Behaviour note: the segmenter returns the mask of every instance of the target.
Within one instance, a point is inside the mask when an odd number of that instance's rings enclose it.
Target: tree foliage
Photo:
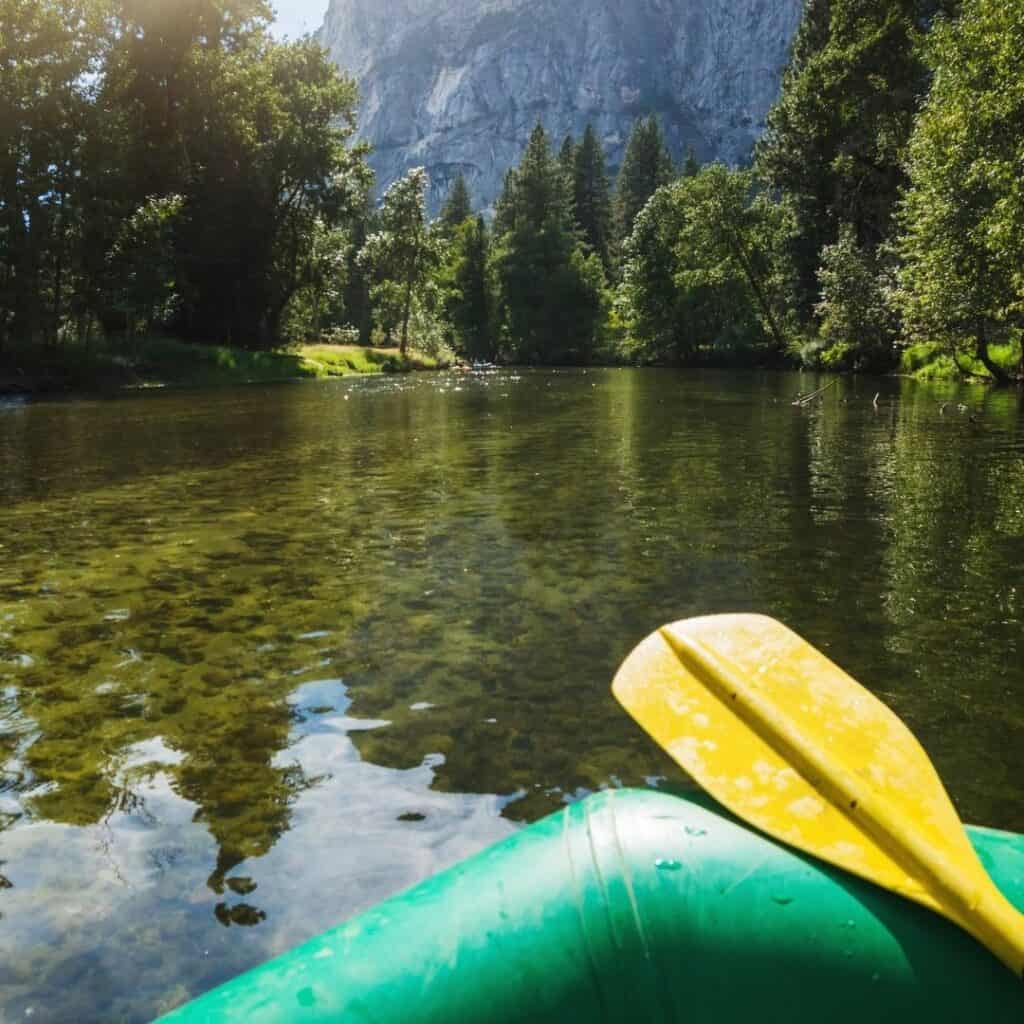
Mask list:
[[[457,229],[451,248],[450,279],[448,290],[447,317],[451,325],[455,350],[472,362],[492,362],[497,355],[495,292],[490,256],[490,238],[484,218],[462,222]]]
[[[819,274],[820,300],[815,310],[820,322],[820,344],[825,354],[824,362],[832,367],[884,371],[892,364],[897,325],[889,299],[893,269],[891,254],[881,249],[872,252],[870,248],[858,244],[855,232],[851,225],[842,225],[837,243],[824,247]]]
[[[449,237],[462,225],[473,217],[473,210],[472,199],[464,175],[460,173],[455,179],[440,213],[439,222],[444,233]]]
[[[896,298],[911,337],[945,343],[957,359],[965,355],[976,357],[997,380],[1008,375],[991,357],[990,344],[1019,337],[1024,324],[1024,91],[1021,55],[1024,51],[1024,3],[1018,0],[967,0],[959,22],[941,21],[927,50],[935,80],[910,144],[909,187],[900,211],[901,234],[898,245],[903,261]]]
[[[497,207],[495,267],[504,321],[504,345],[510,356],[518,361],[544,363],[585,363],[590,359],[604,320],[604,275],[598,256],[584,252],[575,235],[568,181],[561,163],[553,156],[547,135],[539,123],[533,132],[520,166],[509,174]]]
[[[409,326],[414,304],[440,262],[443,252],[440,240],[431,233],[426,214],[426,197],[429,180],[424,168],[415,168],[388,189],[382,201],[378,230],[368,237],[361,251],[360,261],[371,270],[377,282],[373,290],[374,301],[380,312],[380,323],[389,338],[395,329],[399,329],[402,358],[406,357],[409,339]]]
[[[610,273],[612,268],[612,211],[609,183],[604,152],[593,126],[588,123],[581,143],[574,151],[572,170],[573,208],[576,224],[583,240],[593,253],[597,255],[606,273]]]
[[[616,225],[619,238],[626,238],[632,231],[635,220],[646,204],[659,188],[669,183],[673,176],[672,159],[664,140],[658,120],[654,115],[637,121],[630,136],[616,185],[615,208]]]
[[[766,132],[757,149],[757,171],[769,184],[790,196],[800,226],[792,250],[799,281],[798,306],[805,322],[810,322],[818,294],[818,269],[824,247],[837,242],[841,223],[851,226],[857,244],[872,252],[892,235],[895,205],[906,180],[903,163],[920,96],[927,90],[928,71],[921,57],[921,42],[935,8],[934,0],[809,0],[795,42],[780,98],[769,114]]]
[[[14,341],[24,350],[94,333],[165,328],[192,339],[217,339],[256,349],[279,343],[286,309],[306,287],[318,287],[324,274],[311,265],[311,254],[325,251],[323,234],[344,227],[369,179],[361,148],[352,145],[356,91],[313,43],[275,44],[265,31],[272,11],[262,0],[195,0],[175,5],[156,0],[0,0],[0,309],[0,349]]]
[[[793,228],[790,211],[759,188],[750,172],[732,171],[717,163],[659,190],[641,212],[625,248],[624,278],[619,299],[620,309],[629,327],[633,354],[642,361],[684,363],[698,356],[734,355],[737,349],[753,348],[765,353],[780,353],[786,342],[784,327],[787,292],[785,247]]]

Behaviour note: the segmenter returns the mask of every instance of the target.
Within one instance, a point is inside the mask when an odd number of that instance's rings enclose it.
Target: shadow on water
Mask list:
[[[1020,565],[1024,562],[1024,417],[1016,394],[845,380],[806,410],[790,405],[816,381],[787,375],[629,371],[448,375],[22,407],[0,422],[0,1018],[46,1021],[141,1021],[334,923],[575,798],[602,786],[650,783],[679,774],[616,707],[607,688],[617,665],[637,641],[665,620],[723,611],[760,610],[787,620],[892,704],[928,746],[965,817],[1024,831]]]

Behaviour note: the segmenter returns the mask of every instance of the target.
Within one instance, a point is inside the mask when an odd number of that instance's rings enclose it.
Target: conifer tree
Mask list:
[[[636,217],[657,190],[671,181],[673,174],[672,160],[665,143],[657,118],[653,115],[637,122],[630,137],[616,187],[616,217],[618,234],[621,240],[628,237],[632,230]]]
[[[448,311],[458,350],[469,359],[475,361],[492,361],[496,354],[492,276],[489,264],[490,239],[484,219],[480,217],[475,221],[465,222],[458,227],[454,244],[455,265]]]
[[[575,173],[575,167],[578,147],[572,134],[568,133],[564,139],[558,157],[558,163],[562,173],[567,176],[567,180],[572,181]]]
[[[760,176],[770,185],[791,197],[800,227],[793,254],[798,277],[798,307],[803,320],[810,321],[820,296],[819,266],[824,248],[838,242],[841,224],[851,225],[854,243],[869,256],[892,236],[894,215],[899,196],[906,186],[907,147],[921,99],[928,91],[930,74],[922,58],[924,39],[937,11],[956,6],[953,0],[808,0],[778,101],[769,114],[766,131],[756,150],[756,165]]]
[[[604,153],[593,126],[588,124],[582,141],[575,154],[573,183],[574,211],[576,222],[583,239],[598,256],[606,272],[611,268],[612,217],[610,193]]]
[[[453,183],[439,217],[442,232],[447,236],[451,236],[456,228],[472,217],[473,213],[472,200],[464,175],[460,172]]]
[[[506,329],[512,355],[522,362],[553,363],[585,362],[589,358],[603,315],[603,273],[596,255],[588,258],[576,241],[571,213],[568,183],[541,124],[536,125],[519,167],[507,176],[505,189],[499,201],[496,223],[501,233],[495,262]]]

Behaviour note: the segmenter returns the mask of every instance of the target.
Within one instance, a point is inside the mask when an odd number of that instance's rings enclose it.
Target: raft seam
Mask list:
[[[582,886],[572,852],[571,831],[571,817],[574,807],[570,807],[564,813],[563,839],[582,940],[593,989],[596,995],[602,1018],[610,1024],[608,1001],[605,994],[587,929]]]
[[[621,874],[627,893],[644,954],[657,986],[658,998],[666,1024],[671,1024],[679,1019],[674,1007],[666,977],[660,961],[653,956],[643,923],[634,889],[632,872],[620,836],[614,804],[614,791],[609,791],[608,807],[615,850],[620,862]]]

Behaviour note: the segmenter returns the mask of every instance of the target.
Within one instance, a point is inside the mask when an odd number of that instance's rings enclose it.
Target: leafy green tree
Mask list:
[[[604,152],[592,125],[588,124],[581,143],[575,151],[573,173],[573,207],[577,225],[585,242],[599,258],[606,273],[611,272],[612,216],[610,193]]]
[[[666,146],[657,117],[653,116],[637,121],[630,136],[616,185],[615,211],[618,234],[623,239],[630,235],[637,216],[657,190],[671,181],[673,176],[672,158]]]
[[[363,264],[360,258],[363,246],[371,233],[376,229],[378,214],[375,208],[371,191],[367,189],[350,222],[350,235],[351,243],[347,255],[345,273],[345,285],[341,296],[342,310],[341,323],[357,328],[360,345],[371,344],[373,325],[372,282],[372,270]]]
[[[473,214],[472,199],[464,175],[460,173],[453,183],[439,217],[439,223],[445,236],[450,238],[456,229],[472,218]]]
[[[710,164],[693,177],[685,177],[659,190],[639,215],[633,233],[625,246],[624,278],[619,297],[620,310],[629,327],[631,354],[642,361],[683,363],[706,351],[754,345],[766,353],[780,354],[786,345],[785,321],[786,277],[785,245],[793,229],[790,211],[756,186],[751,172],[732,171],[719,164]]]
[[[199,155],[189,145],[197,128],[195,102],[211,91],[222,57],[245,54],[257,58],[265,42],[266,29],[273,17],[267,0],[189,0],[183,3],[168,3],[163,0],[115,0],[118,26],[116,40],[104,70],[104,82],[111,104],[128,111],[132,128],[131,143],[122,154],[135,208],[149,197],[183,191]]]
[[[174,238],[185,200],[180,196],[173,195],[162,198],[152,198],[123,224],[109,256],[115,308],[125,316],[129,337],[133,338],[140,330],[144,333],[151,331],[156,324],[169,321],[180,296],[177,279],[178,262]]]
[[[892,276],[891,258],[881,252],[874,253],[857,243],[855,231],[850,225],[842,225],[837,243],[824,247],[819,274],[821,298],[815,310],[820,323],[821,357],[826,365],[869,371],[883,371],[892,365],[897,323],[888,299]]]
[[[110,25],[100,0],[0,0],[0,353],[15,340],[22,346],[56,346],[81,291],[84,251],[80,244],[86,218],[91,176],[83,165],[91,134],[99,131],[94,112],[95,81],[110,39]]]
[[[340,76],[317,45],[307,41],[284,45],[266,43],[260,53],[220,56],[209,94],[201,98],[188,123],[197,130],[189,144],[200,172],[192,176],[187,190],[182,243],[188,292],[180,327],[190,337],[215,336],[246,347],[267,348],[279,341],[282,316],[304,281],[307,249],[320,221],[332,227],[349,216],[365,186],[366,172],[361,149],[345,145],[355,131],[356,86]]]
[[[495,265],[506,339],[512,357],[520,361],[535,363],[580,363],[589,361],[603,324],[605,304],[602,269],[598,257],[586,255],[576,240],[570,205],[569,184],[558,160],[552,155],[549,140],[542,126],[537,124],[519,167],[507,176],[505,189],[497,204]]]
[[[400,331],[401,356],[406,357],[408,345],[408,328],[415,298],[424,287],[440,261],[442,250],[438,239],[430,232],[426,214],[427,172],[422,168],[415,168],[388,189],[382,201],[379,229],[368,237],[359,259],[374,272],[377,282],[373,290],[374,301],[380,311],[381,323],[389,339],[395,328]]]
[[[899,215],[902,232],[897,243],[903,262],[895,298],[911,338],[944,342],[961,365],[964,356],[974,356],[998,382],[1006,382],[1009,374],[991,355],[991,344],[1019,339],[1024,323],[1024,152],[1019,141],[1024,137],[1024,80],[1019,57],[1024,51],[1024,4],[1019,0],[966,0],[959,22],[942,20],[935,29],[928,53],[935,80],[911,141],[908,167],[910,184]],[[1020,370],[1024,378],[1024,354]]]

